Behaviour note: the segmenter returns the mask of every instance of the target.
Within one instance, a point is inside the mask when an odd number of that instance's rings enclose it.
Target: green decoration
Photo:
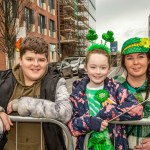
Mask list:
[[[94,30],[92,29],[91,28],[88,32],[88,35],[87,33],[86,37],[89,41],[93,41],[92,42],[98,38],[98,36]]]
[[[135,53],[147,53],[149,51],[150,45],[150,40],[149,38],[145,38],[133,37],[135,38],[131,38],[124,42],[124,43],[122,47],[121,53],[125,55]]]
[[[114,40],[113,34],[115,34],[111,31],[107,31],[107,33],[103,33],[102,35],[102,39],[105,40],[105,43],[103,44],[94,43],[94,42],[98,37],[98,36],[95,31],[96,30],[90,29],[89,28],[88,34],[86,36],[87,40],[91,41],[92,45],[88,47],[88,52],[89,52],[96,49],[104,50],[105,51],[106,51],[109,55],[111,51],[109,50],[111,49],[106,46],[107,41],[108,42],[113,42]]]
[[[113,42],[114,41],[113,32],[111,31],[107,31],[107,33],[103,33],[102,35],[102,39],[105,40],[105,44],[104,44],[105,46],[107,42]]]
[[[94,44],[89,47],[88,48],[88,52],[89,52],[95,49],[100,49],[105,50],[109,55],[111,51],[110,50],[110,49],[102,44]]]
[[[88,142],[88,148],[92,148],[94,150],[114,150],[114,147],[112,143],[111,142],[110,138],[107,137],[109,137],[108,130],[108,129],[103,130],[105,131],[97,132],[93,133],[91,137]]]
[[[108,128],[107,128],[103,131],[96,132],[92,130],[91,133],[90,131],[91,136],[88,141],[88,149],[97,150],[114,150],[114,147],[110,139],[109,134]],[[102,90],[97,91],[95,95],[95,97],[99,102],[103,102],[107,100],[108,98],[109,93],[108,92],[107,90],[101,89]],[[90,113],[90,115],[95,116],[95,114],[94,113]],[[100,110],[102,106],[100,104]]]
[[[109,94],[107,90],[100,89],[102,90],[98,90],[95,95],[96,99],[100,102],[103,102],[107,100],[109,96]]]

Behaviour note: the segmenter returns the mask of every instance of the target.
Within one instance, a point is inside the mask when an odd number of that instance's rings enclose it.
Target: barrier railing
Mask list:
[[[65,134],[65,137],[63,138],[67,138],[65,141],[67,150],[72,150],[74,149],[73,140],[73,139],[69,130],[67,126],[59,121],[53,119],[43,118],[37,118],[27,117],[15,116],[11,116],[10,114],[10,119],[14,122],[16,122],[16,150],[18,150],[17,145],[18,138],[17,135],[17,123],[20,122],[31,122],[29,123],[33,122],[37,122],[41,123],[41,132],[42,133],[43,131],[42,128],[42,124],[43,122],[47,122],[51,123],[56,124],[62,128]],[[42,134],[41,135],[41,150],[42,150],[42,137],[43,139]]]
[[[150,125],[150,118],[142,118],[144,119],[133,121],[113,121],[109,123],[112,124],[116,124],[114,125],[118,124],[131,125],[138,125],[145,126]],[[88,145],[88,141],[90,137],[90,133],[89,133],[87,134],[86,134],[84,142],[84,146],[83,150],[88,150],[87,143]]]

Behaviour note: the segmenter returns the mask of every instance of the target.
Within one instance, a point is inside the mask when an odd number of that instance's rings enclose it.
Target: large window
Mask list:
[[[49,36],[51,37],[55,37],[55,22],[54,21],[50,19],[49,22]]]
[[[49,10],[51,14],[54,14],[54,8],[55,10],[54,5],[54,0],[49,0]]]
[[[46,28],[46,17],[40,14],[39,13],[38,20],[39,32],[42,34],[46,34],[44,32]]]
[[[38,0],[38,4],[40,7],[45,9],[46,7],[46,5],[45,0]]]
[[[28,30],[32,30],[32,27],[34,23],[34,11],[32,9],[25,7],[24,12],[24,17],[25,25],[27,29]]]

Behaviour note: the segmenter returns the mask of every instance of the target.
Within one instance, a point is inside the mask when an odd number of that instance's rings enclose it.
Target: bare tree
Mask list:
[[[17,31],[16,29],[21,26],[23,18],[24,6],[28,6],[31,5],[31,2],[27,0],[0,0],[0,52],[2,52],[6,54],[8,58],[9,66],[10,69],[12,67],[12,63],[14,59],[15,44],[16,40]]]

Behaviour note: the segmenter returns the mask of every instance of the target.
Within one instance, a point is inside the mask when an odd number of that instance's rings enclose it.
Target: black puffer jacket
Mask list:
[[[66,150],[65,142],[64,142],[62,129],[58,126],[54,124],[48,123],[43,123],[43,129],[46,145],[48,150]],[[15,77],[14,77],[11,69],[8,70],[0,72],[0,106],[2,106],[6,111],[8,103],[12,95],[14,88],[16,84],[16,80]],[[55,98],[56,86],[59,79],[59,75],[58,71],[49,66],[48,68],[48,72],[44,78],[42,79],[41,84],[40,98],[43,99],[51,100],[55,100]],[[3,149],[7,141],[7,133],[5,133],[2,140],[0,142],[0,150],[4,150]]]

